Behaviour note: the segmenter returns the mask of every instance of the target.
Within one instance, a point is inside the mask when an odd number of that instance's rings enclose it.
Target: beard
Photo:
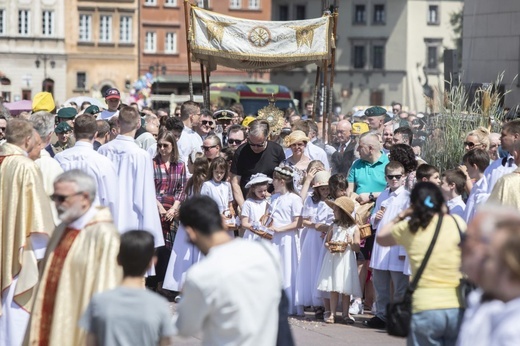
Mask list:
[[[68,208],[61,207],[56,207],[58,213],[58,217],[62,222],[66,223],[70,223],[76,220],[84,214],[84,213],[81,206],[79,205],[72,205],[72,206]]]

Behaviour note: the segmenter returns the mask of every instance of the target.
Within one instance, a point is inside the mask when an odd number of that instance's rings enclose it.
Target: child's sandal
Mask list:
[[[355,323],[355,319],[352,316],[348,315],[347,316],[343,316],[342,318],[344,323],[348,325],[353,325]]]
[[[334,324],[334,317],[330,311],[325,311],[324,314],[324,322],[328,324]]]

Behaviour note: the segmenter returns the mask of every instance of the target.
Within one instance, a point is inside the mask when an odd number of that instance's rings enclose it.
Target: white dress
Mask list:
[[[241,217],[248,217],[251,224],[255,221],[259,222],[260,218],[266,213],[267,200],[260,200],[249,198],[244,202],[241,211]],[[247,229],[244,233],[243,238],[249,240],[258,240],[262,238],[254,233]]]
[[[321,296],[317,290],[317,279],[325,253],[321,251],[324,246],[324,236],[322,239],[322,233],[313,228],[307,227],[304,231],[306,234],[301,251],[301,255],[296,278],[296,305],[301,306],[322,306]],[[321,201],[317,203],[313,202],[311,197],[308,197],[305,202],[302,217],[309,218],[311,222],[331,225],[334,218],[333,211],[325,202]]]
[[[318,279],[318,290],[329,292],[336,292],[347,295],[352,295],[358,297],[362,296],[359,279],[355,254],[350,245],[348,245],[344,253],[331,253],[329,250],[325,255]],[[348,228],[342,227],[334,224],[333,227],[332,241],[346,241],[347,235],[353,237],[356,227],[355,225]]]
[[[295,301],[296,281],[296,275],[299,261],[300,247],[299,236],[297,230],[282,232],[276,232],[273,237],[272,242],[279,251],[281,259],[281,267],[283,279],[283,285],[289,301],[289,314],[293,315],[297,313]],[[273,220],[273,227],[281,227],[292,223],[295,218],[301,215],[302,209],[302,201],[300,196],[289,192],[282,195],[278,193],[271,196],[270,210]]]
[[[218,205],[220,214],[223,214],[227,211],[229,211],[229,203],[233,201],[233,198],[231,186],[229,182],[215,182],[212,178],[212,180],[204,182],[201,189],[201,195],[206,195],[212,198]],[[234,239],[234,231],[228,231],[228,234]]]

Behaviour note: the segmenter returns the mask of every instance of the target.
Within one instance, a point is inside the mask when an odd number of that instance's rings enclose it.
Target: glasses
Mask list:
[[[201,146],[201,147],[204,151],[208,151],[212,149],[217,147],[217,145],[212,145],[214,146]]]
[[[260,148],[264,147],[264,146],[266,143],[266,141],[262,142],[264,143],[259,144],[255,144],[248,140],[248,144],[252,147],[256,147]]]
[[[59,203],[63,203],[71,197],[78,195],[83,194],[83,192],[77,192],[77,193],[70,195],[67,196],[63,195],[54,194],[50,196],[51,200],[54,202]]]
[[[474,148],[472,147],[476,146],[476,144],[472,142],[465,142],[463,143],[465,148],[466,146],[470,148]]]
[[[386,176],[389,180],[393,180],[394,178],[398,180],[402,178],[402,175],[386,175]]]
[[[157,147],[160,148],[166,148],[170,147],[171,144],[167,143],[168,144],[159,144],[158,142]]]
[[[228,139],[228,144],[233,144],[231,145],[235,144],[237,145],[242,143],[243,141],[244,140],[232,139]]]
[[[201,123],[203,126],[206,125],[213,126],[214,122],[212,121],[202,120]]]

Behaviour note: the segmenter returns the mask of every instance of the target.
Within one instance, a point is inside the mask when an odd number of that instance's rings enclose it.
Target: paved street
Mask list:
[[[303,346],[320,345],[324,346],[343,345],[359,345],[368,346],[379,345],[400,346],[405,345],[405,339],[391,337],[387,335],[385,331],[375,330],[364,328],[361,324],[362,321],[372,317],[371,315],[357,316],[355,325],[349,326],[342,324],[337,324],[329,325],[322,322],[316,322],[313,317],[313,313],[306,312],[306,318],[291,318],[290,321],[297,346]],[[200,338],[185,338],[174,337],[174,344],[184,346],[200,344]],[[175,310],[175,304],[171,303],[172,310]]]

